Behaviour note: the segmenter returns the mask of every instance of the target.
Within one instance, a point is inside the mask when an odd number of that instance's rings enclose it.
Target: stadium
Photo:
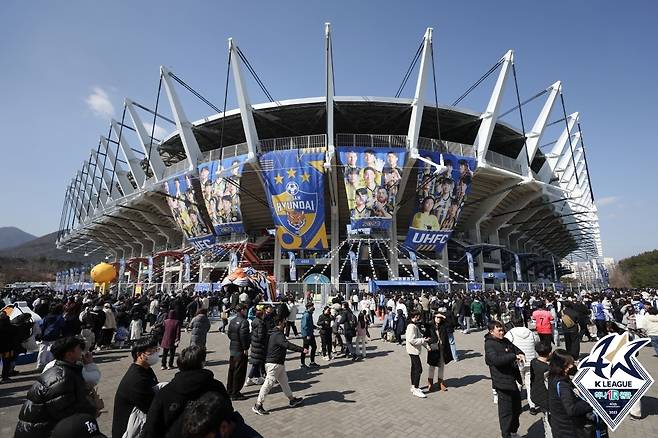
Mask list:
[[[598,222],[578,113],[567,113],[559,80],[525,102],[519,98],[513,51],[508,52],[482,77],[495,79],[487,106],[473,111],[453,105],[438,105],[431,28],[427,30],[396,97],[334,96],[331,27],[325,26],[325,96],[274,101],[237,44],[229,39],[230,82],[239,103],[236,109],[217,108],[167,68],[161,67],[158,98],[153,109],[126,98],[122,120],[113,120],[108,135],[102,136],[66,189],[57,246],[65,251],[102,255],[117,266],[119,287],[129,291],[179,288],[190,285],[207,290],[230,279],[240,286],[236,270],[247,271],[250,279],[257,274],[283,292],[301,292],[314,285],[328,291],[410,286],[479,289],[494,286],[524,290],[539,285],[557,288],[567,260],[591,260],[595,265],[602,252]],[[516,92],[517,112],[530,100],[543,101],[539,115],[519,128],[503,122],[502,97]],[[190,91],[215,111],[201,120],[189,121],[178,94]],[[247,74],[251,74],[271,101],[252,104],[245,87]],[[164,119],[175,129],[160,140],[145,127]],[[399,96],[407,80],[416,87],[412,99]],[[544,136],[549,126],[561,127],[557,139]],[[57,276],[60,286],[72,281],[66,272]],[[161,107],[171,108],[171,119],[162,115]]]

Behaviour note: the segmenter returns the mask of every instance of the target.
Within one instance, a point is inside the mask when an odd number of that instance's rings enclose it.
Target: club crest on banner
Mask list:
[[[573,381],[581,396],[589,403],[610,429],[615,430],[630,411],[631,407],[646,393],[654,381],[635,356],[642,347],[650,343],[650,338],[641,338],[630,341],[627,332],[622,334],[611,334],[598,341],[587,358],[580,362],[578,369]]]
[[[268,194],[268,202],[276,228],[276,236],[283,249],[324,249],[328,248],[328,242],[324,220],[324,148],[314,148],[277,151],[269,152],[263,155],[260,160],[261,166],[265,173],[265,183]]]

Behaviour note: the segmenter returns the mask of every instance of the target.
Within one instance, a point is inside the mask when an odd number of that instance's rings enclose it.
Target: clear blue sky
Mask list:
[[[525,98],[562,79],[568,112],[580,111],[593,184],[599,207],[605,256],[619,258],[658,247],[658,185],[655,132],[658,96],[656,74],[658,67],[658,3],[653,1],[560,1],[542,2],[516,1],[445,2],[433,1],[260,1],[238,2],[200,1],[34,1],[4,0],[0,13],[0,147],[4,155],[0,162],[0,226],[16,226],[37,235],[57,230],[65,187],[108,126],[108,114],[119,117],[124,96],[153,106],[160,64],[167,66],[221,107],[225,78],[227,37],[234,36],[276,99],[323,95],[323,22],[333,22],[337,95],[393,96],[427,26],[434,26],[440,102],[448,105],[510,48],[515,49],[521,96]],[[460,106],[482,112],[493,83],[486,82]],[[199,119],[213,111],[181,92],[190,119]],[[530,125],[539,108],[529,104],[525,118]],[[251,98],[255,103],[266,100],[252,84]],[[509,88],[503,106],[512,107],[514,95]],[[505,120],[519,127],[518,118],[511,115]],[[229,107],[235,106],[231,92]]]

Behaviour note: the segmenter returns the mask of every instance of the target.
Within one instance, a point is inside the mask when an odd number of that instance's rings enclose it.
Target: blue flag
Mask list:
[[[263,154],[260,159],[260,163],[263,170],[269,205],[276,229],[276,237],[279,241],[283,249],[327,249],[329,245],[325,226],[324,197],[324,166],[325,148],[299,149],[274,151]]]

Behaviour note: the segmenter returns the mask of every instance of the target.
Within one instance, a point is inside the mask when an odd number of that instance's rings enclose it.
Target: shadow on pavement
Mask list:
[[[347,390],[345,391],[330,391],[308,394],[303,397],[303,404],[299,407],[309,406],[328,402],[347,403],[356,403],[356,400],[347,400],[345,396],[356,392],[352,390]],[[270,412],[274,412],[286,409],[291,409],[287,406],[281,406],[270,410]]]
[[[469,375],[458,378],[449,378],[445,380],[445,385],[449,388],[447,389],[454,388],[459,388],[467,386],[478,382],[482,380],[490,380],[489,376],[481,375]]]
[[[482,354],[478,352],[471,350],[457,350],[459,360],[463,360],[471,358],[480,357],[482,357]]]

